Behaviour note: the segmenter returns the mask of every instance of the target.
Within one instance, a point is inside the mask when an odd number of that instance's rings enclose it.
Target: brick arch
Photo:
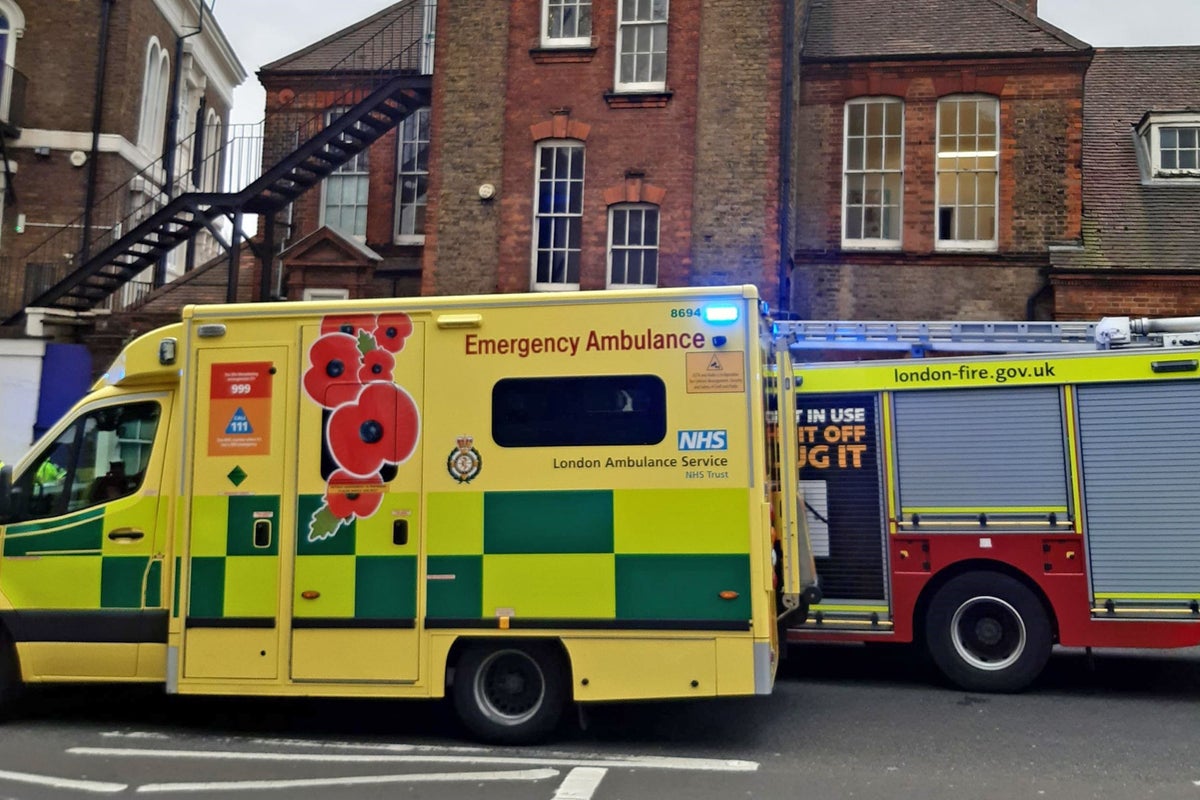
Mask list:
[[[591,125],[571,118],[569,110],[562,110],[553,113],[552,119],[534,124],[530,128],[531,137],[534,142],[550,139],[573,139],[581,141],[586,141],[590,132]]]
[[[621,203],[646,203],[656,205],[661,205],[666,193],[666,189],[644,182],[644,173],[629,172],[622,183],[612,185],[602,190],[606,207]]]

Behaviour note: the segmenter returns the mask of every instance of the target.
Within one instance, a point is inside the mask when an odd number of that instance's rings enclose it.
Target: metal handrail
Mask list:
[[[101,253],[177,197],[194,192],[226,195],[231,206],[240,206],[250,199],[239,195],[263,174],[262,165],[266,119],[257,123],[231,126],[203,125],[176,144],[175,175],[165,174],[165,157],[151,162],[94,202],[90,213],[81,214],[14,261],[36,265],[41,273],[36,283],[57,282],[88,262],[92,255]],[[330,103],[329,108],[349,108],[370,94],[372,90],[398,74],[430,75],[428,15],[436,9],[436,0],[415,0],[397,8],[381,27],[322,74],[356,78],[355,86],[344,91]],[[22,309],[34,298],[27,296],[25,270],[0,270],[0,299],[7,304],[19,294]],[[297,144],[306,142],[326,127],[326,116],[323,111],[301,120],[287,139]],[[88,250],[83,252],[83,224],[88,217],[93,221]],[[214,149],[205,143],[219,140],[223,146]],[[5,308],[3,317],[20,309]],[[282,162],[290,150],[279,156]]]

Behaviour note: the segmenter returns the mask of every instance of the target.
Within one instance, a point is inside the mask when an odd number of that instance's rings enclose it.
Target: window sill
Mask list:
[[[596,48],[589,46],[567,46],[565,47],[540,47],[529,49],[530,56],[535,64],[588,63],[592,61],[596,53]]]
[[[661,91],[623,92],[605,92],[604,98],[609,107],[614,109],[637,108],[663,108],[667,106],[673,95],[673,91],[667,90]]]
[[[425,235],[396,235],[392,243],[397,246],[423,246],[425,243]]]
[[[998,243],[993,241],[989,242],[952,241],[940,241],[935,243],[935,252],[944,253],[994,253],[998,252]]]
[[[900,252],[903,250],[901,241],[895,240],[882,241],[862,240],[843,240],[841,247],[842,250],[848,252]]]

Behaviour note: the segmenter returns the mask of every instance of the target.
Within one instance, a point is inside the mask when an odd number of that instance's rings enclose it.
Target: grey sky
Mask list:
[[[235,94],[234,122],[257,122],[263,117],[264,95],[255,75],[260,66],[295,51],[390,5],[393,0],[245,0],[217,0],[214,14],[251,77]],[[1047,21],[1095,46],[1200,45],[1200,0],[1039,0],[1040,15]]]

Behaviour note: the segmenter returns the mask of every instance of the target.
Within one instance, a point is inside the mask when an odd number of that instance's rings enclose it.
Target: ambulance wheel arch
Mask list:
[[[924,642],[931,658],[947,679],[963,690],[989,692],[1017,692],[1026,688],[1038,677],[1048,660],[1054,638],[1053,623],[1044,600],[1036,591],[1014,576],[999,571],[974,570],[959,573],[935,588],[924,605]]]
[[[463,725],[478,738],[498,744],[526,744],[542,740],[556,728],[569,700],[570,671],[566,654],[560,643],[549,639],[461,639],[455,644],[449,664],[453,664],[451,694],[456,713]]]

